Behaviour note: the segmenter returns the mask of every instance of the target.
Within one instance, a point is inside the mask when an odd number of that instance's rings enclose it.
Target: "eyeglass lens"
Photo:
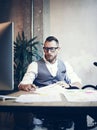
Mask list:
[[[47,51],[55,52],[57,48],[58,50],[58,47],[43,47],[44,51],[45,51],[49,52]]]

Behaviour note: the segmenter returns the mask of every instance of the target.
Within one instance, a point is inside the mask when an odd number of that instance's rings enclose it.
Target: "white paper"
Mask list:
[[[36,89],[35,93],[42,94],[59,94],[63,92],[63,90],[65,90],[65,88],[63,88],[61,84],[57,83],[53,84],[43,87]]]
[[[69,102],[84,102],[97,101],[97,90],[67,90],[66,92],[66,89],[63,93],[66,98]]]
[[[27,94],[19,96],[16,100],[16,102],[26,103],[37,102],[57,102],[61,101],[61,96],[58,94]]]
[[[33,102],[58,102],[62,101],[61,97],[60,93],[61,94],[64,88],[62,86],[63,83],[61,82],[59,82],[57,83],[43,87],[36,89],[37,90],[33,93],[35,94],[30,94],[20,95],[16,100],[16,102],[30,103]]]

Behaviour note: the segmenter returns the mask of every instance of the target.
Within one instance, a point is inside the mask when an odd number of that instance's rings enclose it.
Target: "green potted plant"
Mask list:
[[[16,38],[16,41],[14,43],[14,87],[15,89],[19,88],[17,87],[19,83],[22,79],[26,71],[28,66],[32,61],[39,60],[42,56],[43,55],[42,52],[42,43],[38,41],[36,41],[37,37],[35,37],[29,40],[25,37],[24,31],[22,31],[21,35],[19,32],[18,35]]]

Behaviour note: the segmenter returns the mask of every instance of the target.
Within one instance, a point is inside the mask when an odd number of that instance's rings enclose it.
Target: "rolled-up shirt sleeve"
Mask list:
[[[22,84],[32,84],[37,75],[38,69],[38,67],[37,62],[32,62],[28,67],[26,72],[21,82],[19,83]]]
[[[71,84],[77,82],[82,83],[81,79],[80,79],[76,73],[74,71],[71,65],[67,62],[65,62],[66,69],[67,75],[71,81]]]

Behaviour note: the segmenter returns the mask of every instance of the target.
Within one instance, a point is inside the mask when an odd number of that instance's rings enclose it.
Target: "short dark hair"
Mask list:
[[[53,36],[50,36],[46,38],[45,42],[50,41],[48,42],[55,41],[58,45],[59,43],[59,42],[57,38]]]

